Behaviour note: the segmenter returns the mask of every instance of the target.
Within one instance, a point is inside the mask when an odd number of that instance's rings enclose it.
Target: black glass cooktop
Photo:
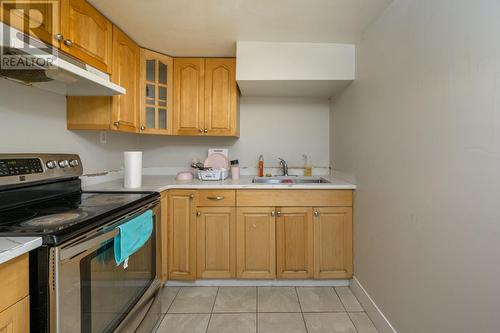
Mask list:
[[[0,236],[43,236],[45,244],[55,244],[97,225],[105,223],[118,214],[125,214],[128,209],[133,209],[136,205],[145,203],[159,194],[151,193],[131,193],[123,192],[117,193],[85,192],[68,195],[63,197],[3,211],[0,211]]]

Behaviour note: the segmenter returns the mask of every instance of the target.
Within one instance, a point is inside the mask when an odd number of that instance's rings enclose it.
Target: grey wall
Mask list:
[[[357,48],[357,79],[338,100],[332,103],[332,156],[335,169],[355,175],[359,188],[355,195],[354,228],[355,275],[398,331],[404,333],[454,332],[500,332],[500,320],[497,307],[500,301],[500,65],[500,2],[495,0],[396,0],[368,30]]]
[[[122,154],[123,150],[144,150],[144,167],[170,167],[174,169],[187,168],[193,158],[205,159],[209,147],[229,147],[231,158],[239,158],[241,166],[256,167],[259,154],[264,154],[267,166],[278,166],[277,157],[286,158],[291,166],[303,166],[302,153],[308,152],[312,154],[314,166],[329,167],[330,156],[329,129],[330,106],[328,99],[288,98],[242,98],[240,107],[241,125],[241,139],[230,138],[149,136],[107,132],[107,143],[101,145],[98,131],[66,131],[66,98],[62,96],[0,79],[0,152],[75,152],[81,155],[85,174],[120,169],[123,163]]]
[[[43,91],[36,88],[27,87],[4,79],[0,79],[0,152],[39,152],[78,153],[82,159],[85,173],[92,173],[122,168],[122,151],[138,149],[138,142],[137,137],[131,135],[118,133],[109,133],[106,145],[99,144],[99,133],[94,131],[66,131],[66,97]]]
[[[171,138],[147,136],[142,136],[141,141],[146,148],[145,163],[149,166],[155,167],[164,165],[179,167],[187,166],[192,158],[205,159],[208,147],[222,147],[229,148],[229,157],[239,159],[241,166],[256,168],[259,154],[263,154],[266,166],[278,166],[278,157],[286,159],[291,167],[303,167],[304,163],[302,156],[304,152],[311,153],[314,166],[329,168],[330,161],[329,154],[330,149],[329,132],[330,105],[328,99],[310,98],[241,98],[240,109],[240,138],[176,137]]]

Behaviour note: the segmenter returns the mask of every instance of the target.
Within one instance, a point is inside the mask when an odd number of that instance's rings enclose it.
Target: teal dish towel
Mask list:
[[[138,250],[147,242],[151,235],[153,230],[153,212],[149,210],[144,213],[117,227],[119,231],[117,235],[114,239],[114,248],[115,260],[118,266],[127,259],[127,258]]]

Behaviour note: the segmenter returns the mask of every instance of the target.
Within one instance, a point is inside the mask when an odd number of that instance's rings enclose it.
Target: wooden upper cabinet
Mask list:
[[[352,254],[352,207],[324,207],[322,208],[314,208],[314,278],[319,279],[327,279],[352,278],[353,273]]]
[[[4,1],[2,4],[2,14],[1,21],[48,44],[58,47],[60,42],[54,36],[60,32],[60,14],[59,2],[55,1],[21,1],[17,2],[11,1]]]
[[[236,224],[234,211],[235,207],[199,207],[197,213],[197,249],[198,253],[197,260],[197,278],[234,278],[236,275]]]
[[[111,69],[113,41],[113,27],[112,23],[85,0],[61,0],[61,33],[62,38],[61,45],[61,49],[71,55],[102,71],[110,73]]]
[[[127,89],[125,95],[92,97],[82,96],[75,96],[67,97],[67,129],[83,129],[106,130],[108,129],[125,132],[137,132],[139,121],[139,70],[140,50],[138,45],[120,30],[116,26],[113,29],[113,53],[112,72],[111,79],[115,83]]]
[[[312,209],[307,207],[285,207],[281,208],[277,208],[276,234],[277,242],[277,278],[294,279],[305,279],[312,278],[313,274],[313,228]]]
[[[169,191],[168,208],[169,206],[168,221],[168,255],[169,279],[176,280],[194,280],[196,276],[196,191],[176,190],[174,191]]]
[[[243,208],[237,208],[237,238],[236,242],[237,246],[237,277],[247,279],[274,279],[276,275],[275,238],[275,225],[274,208],[270,207],[245,207]]]
[[[128,132],[136,132],[138,128],[138,118],[139,100],[138,96],[139,74],[139,68],[138,70],[140,51],[139,46],[131,39],[115,26],[113,29],[113,51],[114,49],[112,81],[126,89],[126,94],[112,97],[113,105],[111,122],[112,124],[111,129]]]
[[[172,134],[173,104],[173,58],[168,56],[145,49],[141,49],[140,54],[140,124],[139,128],[141,133],[152,134]]]
[[[175,87],[174,92],[174,135],[196,135],[203,134],[204,128],[204,76],[205,60],[202,58],[176,58],[174,61],[174,83]]]
[[[232,58],[227,59],[223,58],[206,59],[205,66],[205,127],[207,135],[218,136],[239,136],[238,125],[238,94],[236,82],[236,60]]]
[[[236,83],[236,70],[235,59],[229,58],[175,58],[174,63],[174,127],[173,131],[174,135],[197,135],[220,136],[239,136],[238,102],[239,94]]]

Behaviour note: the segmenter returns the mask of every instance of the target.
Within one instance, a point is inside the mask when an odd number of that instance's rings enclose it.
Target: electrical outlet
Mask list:
[[[107,142],[107,132],[105,131],[100,131],[100,133],[99,140],[101,144],[106,144]]]

